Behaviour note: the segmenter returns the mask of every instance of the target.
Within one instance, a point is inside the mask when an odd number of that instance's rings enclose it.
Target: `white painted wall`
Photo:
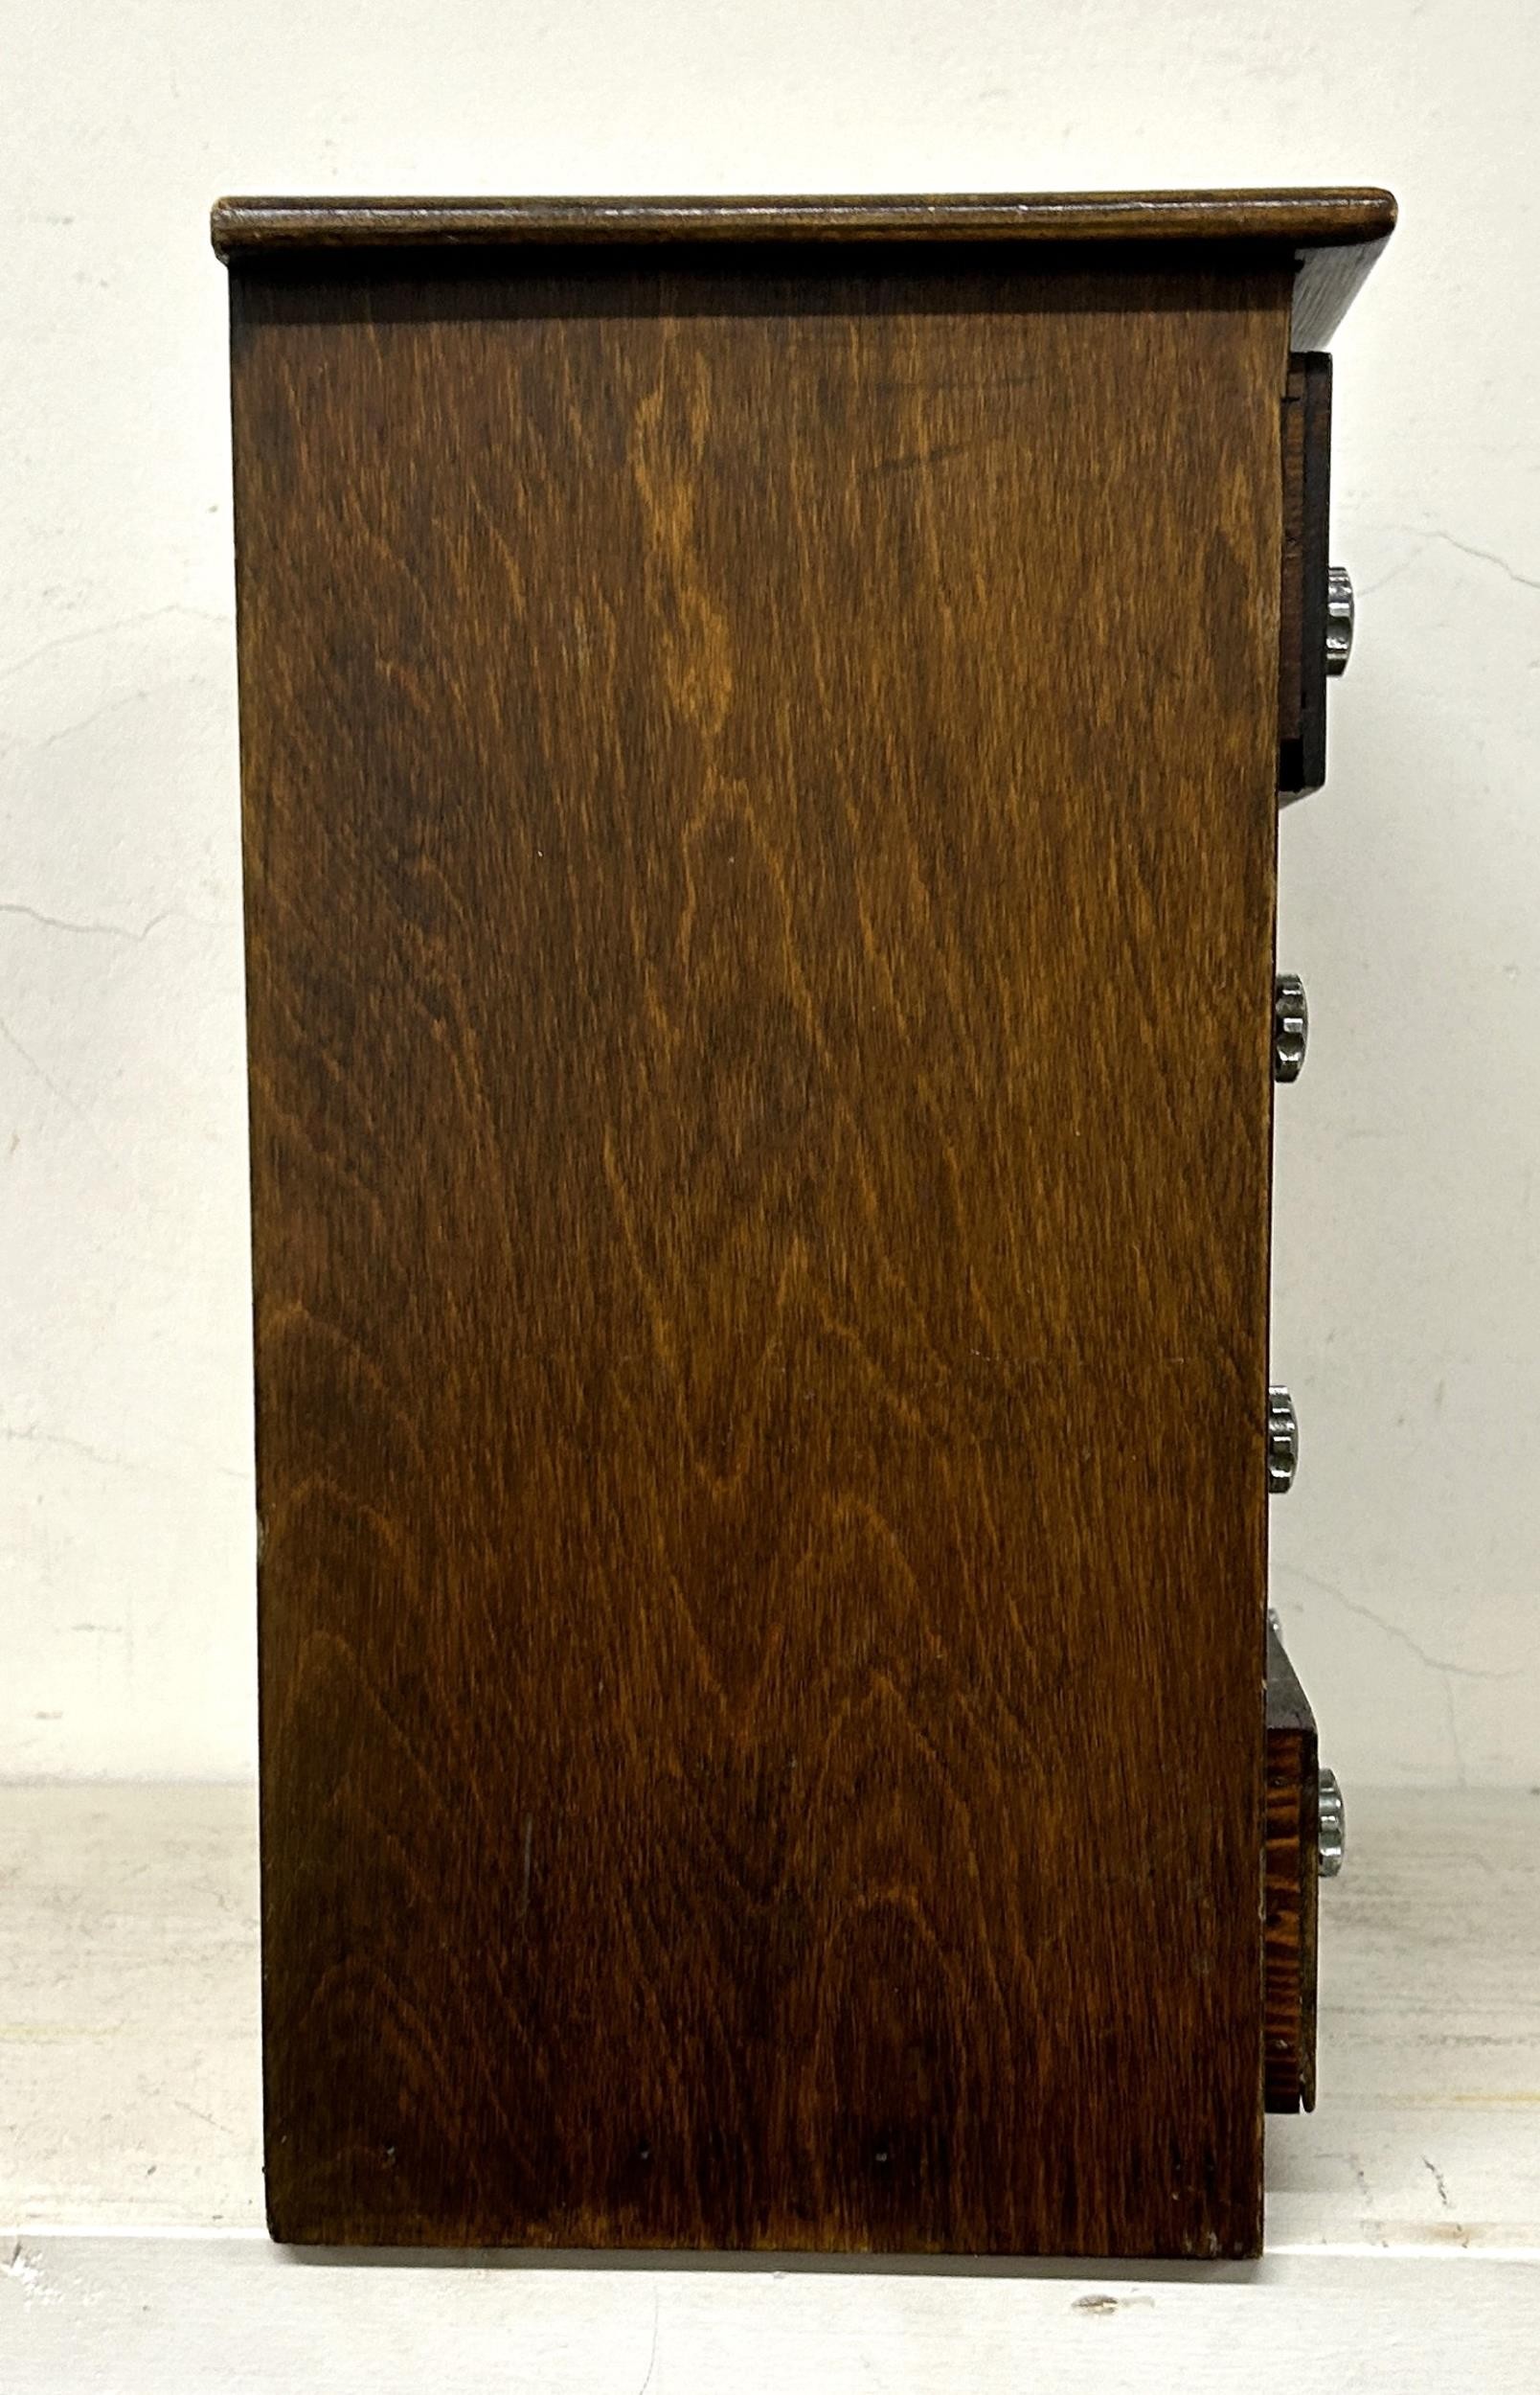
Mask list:
[[[1532,141],[1540,31],[1522,0],[1087,0],[1052,10],[1021,0],[277,0],[244,14],[176,0],[80,0],[65,11],[11,11],[0,72],[0,1019],[4,1271],[0,1773],[244,1773],[254,1729],[244,1126],[223,278],[206,245],[207,204],[221,191],[974,190],[1375,180],[1398,191],[1404,223],[1337,344],[1336,545],[1361,587],[1361,649],[1334,711],[1332,786],[1283,823],[1282,956],[1308,979],[1316,1027],[1306,1078],[1280,1101],[1276,1365],[1300,1397],[1306,1447],[1299,1489],[1274,1512],[1278,1599],[1343,1775],[1402,1782],[1540,1778],[1540,1476],[1531,1457],[1540,1401],[1540,822],[1528,765],[1540,727],[1540,519]]]

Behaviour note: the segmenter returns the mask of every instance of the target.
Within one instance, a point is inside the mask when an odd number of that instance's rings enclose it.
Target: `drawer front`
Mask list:
[[[1276,1629],[1269,1625],[1266,1720],[1265,1941],[1265,2092],[1268,2111],[1311,2110],[1315,2102],[1320,1779],[1317,1733],[1314,1716]]]
[[[1291,356],[1282,412],[1283,535],[1279,687],[1279,789],[1285,800],[1314,791],[1325,781],[1326,687],[1328,676],[1329,508],[1332,363],[1328,354],[1298,354]]]

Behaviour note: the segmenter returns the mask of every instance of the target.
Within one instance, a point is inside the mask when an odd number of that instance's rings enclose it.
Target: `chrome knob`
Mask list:
[[[1325,612],[1325,671],[1330,675],[1340,675],[1345,672],[1352,650],[1355,619],[1355,605],[1353,588],[1348,573],[1342,567],[1332,566],[1328,569]]]
[[[1318,1844],[1319,1873],[1322,1878],[1335,1878],[1343,1868],[1346,1847],[1346,1811],[1342,1789],[1335,1773],[1324,1768],[1319,1774],[1318,1813]]]
[[[1272,1055],[1274,1080],[1280,1083],[1291,1083],[1298,1079],[1305,1059],[1308,1037],[1308,1008],[1304,985],[1297,975],[1280,974],[1275,977]]]
[[[1268,1398],[1266,1442],[1268,1487],[1270,1494],[1286,1494],[1293,1485],[1298,1464],[1299,1435],[1296,1411],[1289,1390],[1280,1386],[1269,1386]]]

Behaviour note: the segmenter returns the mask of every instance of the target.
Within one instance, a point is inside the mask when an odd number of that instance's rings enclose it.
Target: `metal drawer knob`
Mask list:
[[[1308,1037],[1308,1008],[1304,985],[1297,975],[1280,974],[1275,977],[1272,1055],[1274,1080],[1280,1083],[1291,1083],[1298,1079],[1305,1059]]]
[[[1335,1878],[1343,1868],[1346,1847],[1346,1811],[1342,1789],[1335,1773],[1323,1768],[1319,1775],[1318,1814],[1318,1842],[1319,1873],[1322,1878]]]
[[[1342,567],[1332,566],[1328,570],[1326,598],[1325,670],[1330,676],[1345,673],[1353,645],[1355,614],[1354,593],[1349,574]]]
[[[1269,1494],[1286,1494],[1293,1485],[1298,1464],[1299,1434],[1296,1411],[1290,1393],[1284,1386],[1270,1386],[1268,1393],[1267,1426],[1266,1441]]]

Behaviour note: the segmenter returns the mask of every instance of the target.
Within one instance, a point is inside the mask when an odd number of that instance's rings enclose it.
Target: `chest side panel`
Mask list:
[[[1206,2253],[1252,2248],[1259,2229],[1264,1414],[1283,278],[1098,273],[555,262],[439,274],[243,272],[236,277],[236,417],[257,1321],[266,2081],[271,2219],[296,2239]]]

